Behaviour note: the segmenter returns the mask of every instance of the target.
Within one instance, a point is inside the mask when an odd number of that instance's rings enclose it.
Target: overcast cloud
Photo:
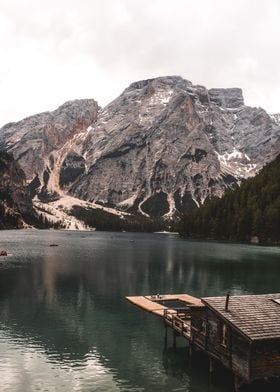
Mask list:
[[[270,113],[280,112],[279,86],[280,82],[280,0],[88,0],[0,0],[0,125],[41,111],[54,109],[66,100],[80,98],[94,98],[103,106],[119,95],[126,86],[136,80],[165,75],[180,75],[196,84],[201,84],[207,87],[242,87],[247,105],[264,107]]]

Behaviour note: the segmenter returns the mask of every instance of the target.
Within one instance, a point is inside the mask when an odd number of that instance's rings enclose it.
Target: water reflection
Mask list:
[[[16,238],[12,231],[1,235],[4,246],[14,254],[0,271],[0,373],[7,374],[3,385],[8,390],[30,391],[44,384],[45,391],[52,391],[56,386],[59,391],[75,390],[88,391],[130,390],[177,391],[226,390],[208,383],[207,373],[201,377],[188,362],[185,348],[176,352],[168,350],[163,352],[163,329],[160,321],[130,306],[124,299],[125,295],[176,292],[186,292],[198,296],[221,295],[229,290],[233,293],[253,293],[278,291],[279,261],[280,249],[184,241],[172,236],[117,233],[93,233],[85,234],[56,232],[16,232]],[[59,247],[48,247],[51,242],[59,243]]]

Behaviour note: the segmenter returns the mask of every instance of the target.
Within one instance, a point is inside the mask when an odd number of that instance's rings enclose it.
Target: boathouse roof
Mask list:
[[[275,294],[253,295],[231,296],[229,297],[228,310],[225,310],[226,297],[214,297],[202,298],[202,302],[226,321],[230,323],[232,327],[239,331],[245,337],[250,340],[259,340],[280,339],[280,293]]]

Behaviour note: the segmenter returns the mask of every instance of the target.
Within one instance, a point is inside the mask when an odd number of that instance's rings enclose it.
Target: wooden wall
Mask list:
[[[259,341],[254,342],[252,348],[251,371],[251,375],[252,379],[258,379],[266,377],[271,377],[280,376],[280,340],[272,340],[268,341]]]
[[[234,330],[232,330],[232,350],[231,354],[232,358],[232,368],[233,372],[247,381],[250,381],[250,342],[247,340],[240,334]]]
[[[245,380],[250,381],[250,343],[240,334],[231,328],[229,324],[227,324],[228,332],[228,346],[221,345],[222,326],[225,322],[209,308],[205,308],[192,314],[193,342],[203,349],[208,352],[208,354],[215,358],[226,367],[233,370],[234,373]],[[205,320],[206,324],[206,334],[204,334],[202,330],[198,331],[202,324],[201,319]]]

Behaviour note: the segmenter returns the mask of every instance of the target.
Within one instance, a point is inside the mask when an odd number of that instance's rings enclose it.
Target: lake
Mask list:
[[[186,342],[180,338],[178,348],[173,350],[171,335],[169,346],[164,349],[164,328],[161,320],[131,305],[125,300],[125,296],[165,293],[188,293],[197,297],[223,295],[229,291],[233,294],[246,294],[280,292],[280,248],[182,240],[177,235],[100,232],[90,232],[42,231],[31,230],[27,231],[0,231],[0,249],[6,249],[9,255],[0,259],[0,392],[67,391],[150,391],[225,392],[229,390],[227,385],[210,385],[207,368],[192,365],[187,355]]]

